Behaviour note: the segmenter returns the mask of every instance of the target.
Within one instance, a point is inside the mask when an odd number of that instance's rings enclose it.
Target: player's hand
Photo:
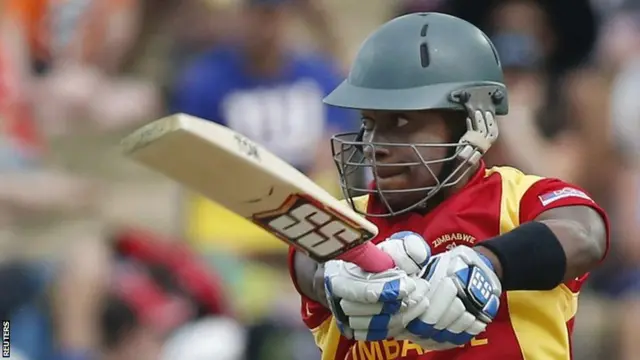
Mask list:
[[[356,265],[338,260],[327,262],[325,266],[325,288],[329,305],[344,336],[351,339],[367,341],[383,340],[401,333],[410,321],[426,311],[429,305],[429,300],[426,295],[429,288],[429,283],[416,275],[428,261],[430,254],[430,248],[419,235],[409,232],[396,233],[378,246],[393,258],[397,268],[376,274],[365,272]]]
[[[500,295],[502,291],[501,284],[488,259],[471,248],[464,246],[459,246],[452,250],[434,257],[429,262],[422,275],[432,286],[427,295],[431,304],[426,311],[410,322],[406,328],[406,332],[397,336],[398,339],[407,339],[429,350],[441,350],[453,348],[467,343],[475,336],[483,332],[488,324],[492,322],[498,312]]]

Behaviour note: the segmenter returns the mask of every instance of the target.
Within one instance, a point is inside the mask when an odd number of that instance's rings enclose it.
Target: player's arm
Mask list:
[[[562,283],[582,277],[596,266],[605,256],[608,246],[608,220],[603,210],[581,190],[556,180],[543,179],[539,185],[535,185],[523,197],[520,210],[521,224],[513,230],[502,235],[479,244],[476,249],[489,259],[501,281],[505,290],[550,290]]]
[[[314,301],[319,303],[328,308],[325,292],[323,284],[324,278],[324,265],[316,262],[309,257],[297,251],[293,255],[293,260],[295,279],[294,279],[301,294]]]
[[[564,279],[566,281],[579,277],[592,270],[599,264],[605,254],[607,246],[607,229],[604,218],[591,207],[583,206],[567,206],[548,210],[539,215],[535,220],[545,224],[554,234],[561,245],[566,257],[566,267]]]
[[[555,242],[561,247],[554,246],[548,251],[556,251],[561,250],[564,252],[553,256],[556,260],[548,259],[560,265],[560,256],[565,258],[563,281],[568,281],[581,276],[593,269],[600,261],[605,254],[607,234],[605,223],[603,219],[594,209],[584,206],[558,207],[547,211],[535,218],[535,222],[546,227],[550,232],[540,226],[540,234],[541,240],[546,237],[555,238],[548,241]],[[503,269],[500,261],[496,255],[486,247],[482,246],[477,249],[490,259],[499,277],[504,278]],[[538,256],[534,251],[530,256]],[[547,241],[542,240],[541,247]],[[549,256],[541,253],[541,257]],[[557,277],[557,285],[561,279]]]

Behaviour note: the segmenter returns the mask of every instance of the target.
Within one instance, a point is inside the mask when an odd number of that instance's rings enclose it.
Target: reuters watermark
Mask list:
[[[5,358],[10,358],[11,349],[10,344],[10,321],[8,320],[3,320],[2,323],[2,357]]]

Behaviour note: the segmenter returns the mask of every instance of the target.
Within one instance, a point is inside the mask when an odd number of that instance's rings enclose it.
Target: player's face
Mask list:
[[[364,131],[363,138],[364,143],[405,144],[409,146],[376,145],[364,147],[365,156],[370,163],[375,162],[375,178],[380,190],[402,190],[415,189],[435,186],[443,165],[439,160],[444,159],[449,155],[449,148],[437,145],[451,142],[453,135],[451,129],[447,124],[447,113],[443,111],[426,110],[422,111],[393,112],[389,111],[361,111]],[[402,207],[420,200],[425,195],[416,191],[388,193],[385,197],[392,207]],[[432,144],[436,146],[410,146],[414,144]],[[398,166],[376,166],[381,164],[398,164]],[[429,166],[423,165],[430,162]]]

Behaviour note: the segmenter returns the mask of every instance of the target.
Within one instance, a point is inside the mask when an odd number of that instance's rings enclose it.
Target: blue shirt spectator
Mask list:
[[[341,76],[331,62],[319,56],[287,54],[279,71],[272,76],[256,76],[250,71],[249,60],[243,53],[240,46],[224,45],[203,55],[192,63],[179,78],[172,106],[172,112],[183,112],[228,126],[263,145],[288,162],[306,171],[314,159],[319,142],[325,140],[327,133],[352,130],[354,123],[349,111],[326,106],[322,102],[322,98],[341,82]]]

